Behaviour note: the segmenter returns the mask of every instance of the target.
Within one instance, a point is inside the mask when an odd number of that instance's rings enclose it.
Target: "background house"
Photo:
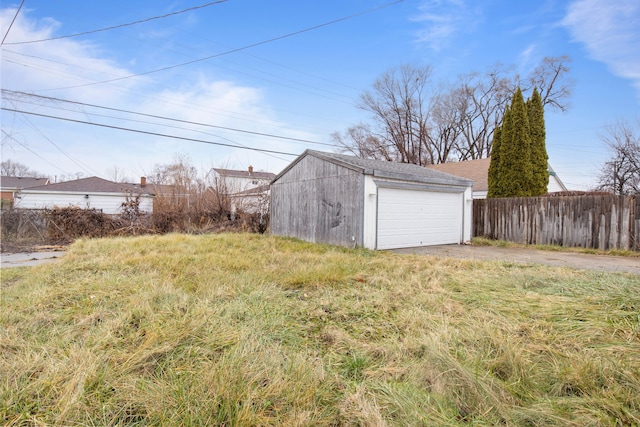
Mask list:
[[[267,184],[252,188],[229,195],[232,211],[235,213],[238,209],[246,213],[261,213],[266,215],[269,210],[270,186],[271,185]]]
[[[212,170],[215,184],[217,188],[223,188],[227,194],[237,193],[269,184],[274,179],[276,175],[269,172],[258,172],[254,171],[253,167],[249,166],[247,170],[238,170],[214,168]]]
[[[381,249],[462,243],[470,240],[472,221],[471,181],[412,164],[404,164],[366,159],[339,154],[307,150],[283,170],[271,183],[271,210],[270,229],[272,234],[295,237],[313,242]]]
[[[146,178],[141,178],[140,184],[122,183],[117,183],[97,177],[89,177],[80,179],[28,188],[21,191],[16,197],[15,207],[25,209],[39,209],[59,207],[77,207],[85,209],[98,209],[107,214],[121,214],[123,204],[132,197],[140,196],[139,211],[144,212],[152,212],[154,193],[146,182]]]
[[[273,173],[269,172],[258,172],[254,171],[253,167],[249,166],[247,170],[236,170],[216,168],[212,169],[214,180],[214,190],[230,198],[232,212],[239,210],[250,213],[263,212],[268,211],[269,191],[269,184],[277,176]]]
[[[14,206],[14,195],[23,189],[50,184],[49,178],[21,177],[2,176],[0,178],[1,208],[6,210]]]
[[[473,199],[486,199],[488,190],[488,172],[490,164],[490,158],[472,160],[431,165],[427,165],[428,168],[453,175],[472,180],[474,182],[473,187]],[[549,182],[547,190],[550,193],[554,192],[567,191],[567,189],[552,168],[548,165],[549,178]]]

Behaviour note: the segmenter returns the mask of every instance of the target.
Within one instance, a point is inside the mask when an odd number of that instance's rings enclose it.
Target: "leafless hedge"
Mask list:
[[[119,215],[108,215],[94,209],[83,209],[70,207],[38,210],[27,210],[19,209],[3,210],[0,219],[0,226],[2,251],[11,251],[24,250],[43,245],[65,245],[79,238],[88,238],[141,235],[146,234],[161,234],[173,232],[198,233],[225,232],[241,231],[246,232],[264,233],[268,227],[268,215],[237,212],[233,215],[219,212],[180,212],[165,210],[152,214],[142,213],[135,210],[125,210]]]

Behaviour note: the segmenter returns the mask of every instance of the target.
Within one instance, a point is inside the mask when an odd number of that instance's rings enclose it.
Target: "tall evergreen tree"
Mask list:
[[[509,184],[505,177],[504,169],[505,165],[502,154],[503,152],[504,141],[510,141],[512,137],[513,129],[512,114],[511,105],[507,107],[503,121],[501,130],[500,149],[500,153],[497,171],[497,186],[496,197],[508,197],[508,192]]]
[[[531,163],[532,175],[531,192],[530,196],[538,196],[546,193],[549,181],[548,164],[548,156],[546,148],[546,136],[544,116],[544,109],[541,97],[537,88],[534,88],[532,96],[527,102],[527,111],[528,115],[531,139]]]
[[[503,125],[502,125],[496,128],[494,132],[492,144],[491,157],[488,173],[488,190],[487,197],[490,198],[500,197],[501,192],[499,179],[500,175],[500,150],[502,135],[502,131]],[[508,107],[503,118],[503,124],[506,120],[508,115]]]
[[[531,139],[527,111],[523,96],[519,87],[513,97],[510,112],[510,119],[505,122],[501,138],[499,176],[500,196],[505,197],[525,197],[530,195],[532,178],[531,159]]]
[[[548,169],[548,159],[545,140],[544,110],[540,94],[535,87],[531,98],[525,103],[520,87],[518,88],[505,112],[502,124],[494,131],[494,139],[488,176],[489,185],[487,197],[532,197],[546,194],[549,180]]]

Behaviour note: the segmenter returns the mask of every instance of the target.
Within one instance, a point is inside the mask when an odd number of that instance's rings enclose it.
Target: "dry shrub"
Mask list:
[[[12,209],[3,211],[0,217],[1,225],[1,235],[2,251],[9,251],[21,246],[30,246],[39,245],[47,243],[46,233],[47,223],[47,218],[42,211],[31,210],[29,211],[21,211]]]
[[[123,212],[119,215],[108,215],[96,209],[85,209],[71,207],[37,210],[8,210],[2,212],[2,251],[24,251],[40,245],[55,245],[68,244],[80,238],[92,238],[122,236],[133,236],[149,234],[183,233],[198,234],[205,233],[238,232],[265,233],[268,228],[268,215],[257,213],[237,212],[233,215],[229,212],[217,211],[204,211],[184,212],[177,210],[163,210],[149,214],[138,210],[134,199],[126,207],[123,203]]]
[[[63,208],[56,207],[48,211],[48,234],[50,241],[57,243],[68,243],[80,237],[103,237],[105,233],[105,226],[108,225],[108,219],[100,210],[94,209],[82,209],[73,207]]]

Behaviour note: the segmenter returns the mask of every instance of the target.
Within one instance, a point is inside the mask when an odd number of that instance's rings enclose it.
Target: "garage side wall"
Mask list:
[[[271,211],[270,230],[272,234],[299,238],[306,241],[347,246],[362,246],[362,211],[363,177],[361,173],[312,156],[306,156],[271,185]]]

